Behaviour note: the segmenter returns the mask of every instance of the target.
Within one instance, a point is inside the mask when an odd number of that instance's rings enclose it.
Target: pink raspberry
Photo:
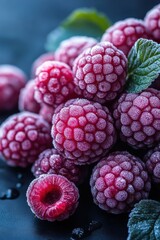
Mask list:
[[[27,111],[37,113],[39,113],[40,109],[40,104],[38,103],[37,102],[34,98],[34,94],[35,82],[34,80],[30,80],[30,82],[29,80],[23,89],[21,89],[19,97],[19,110],[22,111]]]
[[[149,31],[152,36],[153,40],[158,41],[156,42],[160,43],[160,4],[159,4],[156,6],[147,13],[144,20],[145,22],[146,27]]]
[[[114,25],[107,29],[105,33],[103,35],[101,41],[108,41],[112,43],[113,45],[119,49],[124,52],[125,55],[127,55],[134,44],[139,38],[146,38],[146,39],[150,38],[150,36],[145,26],[143,21],[137,19],[131,18],[127,18],[129,19],[124,19],[126,20],[116,22]]]
[[[72,161],[76,164],[82,165],[86,164],[90,164],[97,161],[109,151],[114,144],[116,140],[116,135],[114,126],[112,118],[107,107],[105,107],[98,103],[92,102],[88,100],[84,99],[73,99],[68,101],[63,105],[57,108],[53,117],[51,134],[53,138],[53,142],[54,146],[58,151],[61,154],[66,158]]]
[[[120,133],[121,139],[126,142],[134,148],[142,148],[151,147],[157,143],[160,139],[160,91],[151,88],[139,93],[133,93],[123,94],[116,105],[114,110],[113,115],[116,121],[116,126]]]
[[[39,114],[50,124],[52,123],[52,118],[55,110],[57,106],[58,105],[53,106],[49,106],[45,104],[42,104],[41,107]]]
[[[51,147],[50,126],[43,118],[36,114],[28,112],[23,112],[11,116],[3,122],[0,128],[0,151],[2,156],[8,165],[15,166],[25,167],[29,165],[35,161],[40,153],[47,148]]]
[[[146,170],[145,164],[138,158],[134,156],[127,152],[114,152],[100,161],[95,167],[90,180],[91,190],[93,197],[94,203],[98,205],[102,209],[110,213],[119,214],[128,211],[133,207],[135,203],[141,201],[139,200],[148,198],[151,187],[150,179]]]
[[[0,111],[5,110],[11,110],[17,107],[20,90],[25,86],[26,78],[26,77],[23,71],[16,67],[11,65],[0,65]]]
[[[48,61],[44,63],[37,69],[35,83],[36,86],[35,91],[35,99],[40,103],[44,103],[50,106],[54,106],[53,105],[62,103],[72,97],[74,90],[73,75],[71,70],[69,66],[64,63],[63,63],[56,61]]]
[[[39,218],[43,220],[54,221],[56,220],[61,221],[68,218],[74,213],[78,205],[79,194],[78,190],[75,185],[66,178],[64,176],[53,174],[45,174],[37,178],[32,181],[29,186],[26,195],[28,204],[31,209],[32,212]]]
[[[126,70],[127,60],[124,54],[115,47],[109,42],[101,42],[91,48],[86,49],[75,61],[73,67],[73,72],[75,76],[74,79],[75,85],[77,86],[76,91],[77,94],[87,99],[96,101],[101,103],[105,103],[106,101],[110,101],[115,99],[120,92],[121,92],[126,81]]]
[[[62,41],[59,47],[56,51],[55,54],[55,58],[57,61],[64,62],[70,66],[72,68],[74,60],[76,59],[81,52],[86,49],[86,48],[94,46],[97,42],[94,38],[83,36],[74,36],[76,37],[72,37],[66,40]]]
[[[160,183],[160,144],[158,144],[155,148],[151,150],[145,155],[144,159],[146,163],[146,166],[148,171],[151,176],[153,182],[158,183]]]

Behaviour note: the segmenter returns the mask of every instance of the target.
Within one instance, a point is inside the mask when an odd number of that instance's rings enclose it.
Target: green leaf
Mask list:
[[[152,200],[142,200],[138,203],[137,203],[131,212],[129,216],[128,226],[128,230],[129,234],[127,240],[159,240],[160,238],[160,203],[156,201]]]
[[[159,76],[160,70],[160,44],[157,43],[151,40],[143,39],[142,38],[138,40],[137,41],[132,48],[128,56],[128,72],[127,83],[126,88],[127,92],[131,92],[136,93],[140,92],[145,89],[149,87],[154,80]]]
[[[104,14],[100,13],[93,9],[89,9],[83,8],[84,9],[79,9],[72,12],[66,20],[63,21],[61,25],[50,33],[47,38],[46,49],[49,51],[55,51],[56,49],[59,45],[61,41],[73,36],[79,35],[80,36],[87,36],[96,38],[100,38],[104,32],[111,24],[107,17]]]

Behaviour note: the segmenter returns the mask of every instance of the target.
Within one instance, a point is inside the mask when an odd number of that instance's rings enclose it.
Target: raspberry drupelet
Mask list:
[[[55,110],[57,106],[58,105],[51,106],[45,105],[47,104],[42,104],[40,110],[39,114],[50,124],[52,123],[52,118]]]
[[[51,221],[52,222],[56,220],[61,221],[66,219],[74,213],[78,205],[79,193],[77,187],[71,182],[66,178],[64,176],[53,174],[45,174],[37,178],[32,181],[29,186],[26,195],[28,204],[31,209],[31,210],[39,219]]]
[[[118,50],[112,43],[106,42],[100,42],[93,47],[87,49],[83,52],[79,56],[75,61],[73,66],[74,80],[75,85],[77,86],[75,90],[77,95],[82,96],[90,100],[96,101],[100,103],[103,103],[114,100],[120,92],[121,92],[126,81],[126,76],[127,60],[123,52]]]
[[[25,86],[26,81],[26,77],[23,71],[16,67],[11,65],[0,65],[0,111],[5,111],[12,110],[17,107],[18,103],[19,94],[21,89]]]
[[[65,177],[69,180],[73,182],[78,185],[83,182],[84,179],[87,173],[87,168],[82,166],[78,166],[74,164],[72,163],[74,162],[69,161],[60,155],[56,149],[49,149],[45,150],[40,154],[38,158],[34,163],[32,167],[32,172],[36,178],[43,174],[57,174],[61,175]]]
[[[40,116],[36,114],[28,112],[23,112],[11,116],[4,121],[0,127],[0,152],[3,158],[7,164],[13,166],[26,167],[31,164],[37,159],[39,154],[44,150],[48,148],[52,145],[50,133],[50,125]]]
[[[116,134],[115,129],[113,124],[113,120],[109,112],[108,108],[98,103],[92,102],[86,99],[72,99],[63,104],[57,108],[53,116],[51,133],[53,140],[53,144],[57,151],[61,154],[66,158],[70,160],[79,165],[90,164],[97,161],[109,151],[114,144],[116,140]]]
[[[123,51],[126,56],[127,56],[130,50],[136,41],[140,38],[146,38],[146,39],[150,38],[150,36],[145,26],[143,21],[141,20],[136,19],[132,18],[129,18],[124,20],[116,22],[116,23],[106,30],[106,31],[103,35],[101,41],[108,41],[110,42],[116,47],[122,51]]]
[[[46,61],[48,62],[44,62],[41,66],[39,66],[36,72],[35,87],[35,94],[34,96],[38,103],[44,103],[50,106],[53,106],[57,104],[60,104],[67,100],[71,98],[74,93],[74,89],[73,76],[72,72],[70,68],[67,64],[61,62],[55,61]]]
[[[143,148],[149,148],[155,145],[160,139],[160,91],[151,88],[147,89],[140,93],[124,93],[120,98],[114,107],[113,116],[116,121],[116,125],[117,129],[120,133],[120,138],[134,148],[138,149]]]
[[[118,214],[129,211],[133,207],[135,203],[140,201],[142,199],[147,199],[151,188],[150,178],[149,177],[144,163],[138,158],[134,156],[127,152],[115,152],[106,157],[103,159],[94,167],[92,175],[90,180],[91,190],[93,197],[94,203],[98,205],[102,209],[110,213]]]
[[[75,36],[63,41],[62,41],[59,47],[56,51],[55,54],[55,58],[57,61],[64,62],[70,66],[72,68],[74,60],[75,60],[82,51],[89,47],[90,47],[94,46],[97,42],[94,38],[83,36]]]

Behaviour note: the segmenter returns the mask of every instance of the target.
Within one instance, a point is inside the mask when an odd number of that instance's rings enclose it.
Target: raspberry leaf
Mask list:
[[[137,40],[133,47],[132,48],[128,56],[128,78],[127,76],[128,81],[126,87],[127,92],[132,93],[137,93],[149,87],[154,80],[159,76],[160,70],[160,44],[157,43],[151,40],[144,39],[140,38],[142,39]]]
[[[111,24],[108,18],[103,14],[93,9],[82,8],[74,11],[70,14],[68,18],[61,23],[61,25],[50,33],[47,38],[46,49],[49,51],[55,51],[56,49],[59,45],[61,41],[73,36],[79,35],[80,36],[87,36],[96,38],[100,38],[101,36],[104,32]]]
[[[127,240],[156,240],[160,239],[160,202],[159,202],[152,200],[141,200],[140,202],[136,204],[134,208],[131,212],[129,216],[128,226],[128,230],[129,234]]]

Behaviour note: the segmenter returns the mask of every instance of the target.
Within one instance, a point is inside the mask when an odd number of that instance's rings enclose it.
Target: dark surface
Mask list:
[[[71,0],[67,1],[55,0],[0,0],[0,64],[8,63],[16,65],[20,67],[27,73],[29,78],[31,65],[34,59],[44,52],[44,44],[46,39],[46,35],[52,30],[74,9],[78,7],[93,7],[107,14],[112,22],[129,17],[143,18],[146,12],[160,1],[141,0],[131,1],[125,0],[121,1],[115,0],[100,0],[96,1],[90,0],[78,0],[80,1]],[[75,214],[69,220],[58,223],[52,223],[41,221],[34,217],[27,205],[25,195],[28,184],[33,178],[29,169],[23,170],[8,167],[0,160],[0,193],[4,192],[9,188],[15,188],[18,182],[20,194],[18,198],[11,200],[0,200],[0,240],[4,240],[8,239],[13,240],[61,240],[70,239],[73,228],[79,227],[83,227],[93,220],[102,222],[103,226],[85,239],[92,240],[123,240],[127,238],[127,215],[114,216],[106,213],[93,204],[89,190],[88,181],[80,187],[80,204]],[[1,121],[7,116],[1,113]],[[19,175],[20,172],[23,176]]]

